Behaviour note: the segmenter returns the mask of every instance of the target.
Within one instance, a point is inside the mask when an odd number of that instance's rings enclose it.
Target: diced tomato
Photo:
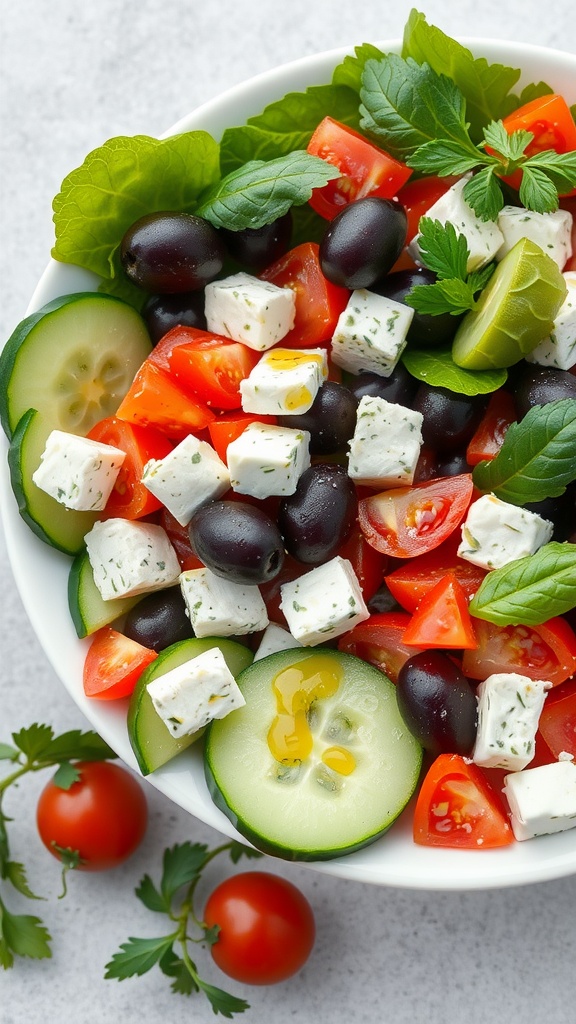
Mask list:
[[[309,202],[311,207],[319,214],[329,220],[333,219],[344,207],[350,203],[368,196],[376,196],[389,199],[394,197],[412,174],[411,168],[393,158],[355,130],[329,117],[325,117],[313,134],[307,148],[308,152],[336,166],[340,172],[340,177],[329,181],[325,186],[315,189]]]
[[[557,686],[576,673],[576,635],[563,617],[555,617],[538,626],[500,626],[474,618],[473,623],[478,643],[477,650],[464,651],[462,667],[465,675],[473,679],[483,680],[493,673],[520,673],[532,679],[549,681],[553,686]]]
[[[355,524],[348,538],[340,548],[337,554],[351,562],[361,587],[364,599],[367,603],[381,586],[388,563],[387,556],[375,551],[368,543],[361,530],[359,524]]]
[[[462,649],[473,649],[478,647],[468,608],[468,601],[464,590],[453,573],[448,573],[423,597],[417,609],[412,616],[403,637],[404,644],[421,648]]]
[[[143,671],[157,656],[156,652],[145,647],[110,627],[104,627],[94,635],[85,660],[83,674],[83,685],[86,696],[97,699],[110,700],[126,697],[130,695]]]
[[[514,842],[514,837],[500,798],[478,766],[459,755],[453,754],[441,754],[433,763],[423,781],[415,806],[413,833],[417,845],[473,849],[489,849],[508,845]]]
[[[203,564],[197,557],[193,551],[190,542],[188,530],[187,526],[182,526],[166,508],[163,508],[159,517],[159,523],[166,532],[175,551],[180,565],[183,571],[191,569],[202,568]]]
[[[226,453],[229,444],[240,436],[249,424],[255,422],[275,425],[277,422],[276,417],[260,415],[236,411],[217,417],[208,426],[211,442],[221,460],[226,463]]]
[[[456,476],[440,478],[409,487],[391,489],[361,500],[359,504],[359,522],[367,541],[377,550],[393,557],[404,558],[415,557],[440,545],[463,520],[472,497],[473,487],[471,474],[461,474]]]
[[[378,668],[396,684],[400,668],[417,652],[415,648],[406,646],[403,638],[410,621],[410,616],[403,612],[385,612],[375,614],[342,636],[338,643],[339,650],[353,654]]]
[[[187,392],[191,392],[208,406],[223,410],[235,410],[241,408],[240,382],[246,378],[261,358],[261,354],[241,343],[212,333],[189,327],[177,327],[168,333],[177,335],[179,343],[174,345],[168,358],[171,372],[180,386]]]
[[[455,531],[449,538],[436,548],[402,564],[385,577],[385,581],[392,595],[404,609],[411,613],[415,612],[423,597],[449,572],[455,576],[468,599],[475,594],[486,574],[485,570],[457,556],[457,550],[460,540],[460,531]]]
[[[483,417],[469,443],[466,452],[466,460],[469,465],[473,466],[484,460],[491,460],[497,455],[503,443],[508,427],[517,420],[518,416],[513,396],[508,391],[500,390],[492,394]]]
[[[408,218],[407,245],[418,233],[420,218],[426,215],[428,211],[448,190],[458,178],[450,177],[427,176],[410,181],[401,188],[397,197],[399,201],[404,207]]]
[[[289,287],[294,291],[296,300],[294,328],[281,340],[281,347],[309,348],[328,344],[334,334],[339,316],[348,303],[350,292],[328,281],[321,271],[319,260],[319,247],[317,243],[307,242],[294,248],[262,272],[261,278],[282,287]]]
[[[563,752],[571,754],[576,758],[576,679],[571,679],[548,695],[539,719],[539,733],[555,760]]]
[[[120,517],[132,520],[148,515],[161,507],[161,502],[141,483],[144,465],[151,459],[162,459],[171,452],[173,446],[167,437],[152,427],[139,426],[114,417],[109,417],[98,422],[87,435],[90,439],[117,447],[127,454],[105,508],[100,514],[101,518]]]
[[[524,151],[528,157],[547,150],[553,150],[559,153],[566,153],[576,149],[576,125],[567,102],[561,95],[552,93],[535,99],[519,108],[502,121],[509,135],[518,130],[530,131],[534,137]],[[505,179],[515,188],[519,188],[522,178],[522,171],[519,170]]]
[[[178,386],[167,371],[147,359],[140,368],[128,392],[121,403],[116,415],[121,419],[143,426],[154,426],[167,436],[176,440],[182,439],[190,433],[196,433],[206,427],[214,417],[214,413],[202,402]]]

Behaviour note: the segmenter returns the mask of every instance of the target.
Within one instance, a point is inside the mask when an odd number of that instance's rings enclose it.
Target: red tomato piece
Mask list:
[[[176,327],[170,333],[177,333],[180,340],[173,348],[169,356],[170,371],[185,391],[194,393],[205,405],[224,410],[235,410],[241,408],[240,382],[246,378],[261,358],[261,353],[252,350],[245,345],[216,334],[189,327]]]
[[[464,518],[473,494],[472,474],[461,474],[456,476],[439,478],[409,487],[391,489],[360,500],[358,513],[360,525],[368,542],[377,550],[393,557],[404,558],[415,557],[440,545],[456,528]]]
[[[402,564],[385,577],[385,582],[396,601],[407,611],[413,613],[427,593],[449,572],[454,575],[469,599],[475,594],[486,574],[485,570],[456,556],[460,540],[460,536],[457,530],[449,538],[436,548]]]
[[[454,754],[441,754],[433,763],[424,779],[417,800],[414,815],[414,840],[418,845],[474,849],[488,849],[508,845],[514,842],[514,837],[502,804],[498,796],[479,767],[461,756]]]
[[[110,517],[120,517],[132,520],[148,515],[161,507],[161,502],[141,483],[144,466],[150,459],[163,459],[174,447],[167,437],[152,427],[139,426],[112,416],[98,422],[87,435],[92,440],[112,445],[126,452],[126,457],[118,475],[105,509],[100,514],[102,519]]]
[[[417,609],[412,616],[403,637],[404,644],[421,648],[460,649],[475,649],[477,645],[465,592],[453,573],[448,573],[423,597]]]
[[[576,759],[576,679],[568,681],[547,696],[539,721],[539,733],[553,756],[556,760],[562,752],[571,753]]]
[[[275,425],[277,421],[277,417],[239,412],[239,411],[220,416],[209,424],[208,429],[212,445],[223,462],[227,462],[226,456],[228,445],[242,434],[248,425],[254,422]]]
[[[83,672],[83,685],[86,696],[102,700],[112,700],[130,696],[142,672],[157,656],[156,652],[143,646],[110,627],[104,627],[95,633],[86,656]]]
[[[289,628],[285,618],[280,608],[281,596],[280,589],[283,584],[293,581],[305,573],[310,571],[310,566],[299,562],[291,556],[286,554],[281,570],[272,580],[260,586],[260,590],[267,609],[268,616],[271,621]],[[246,496],[238,496],[244,500]]]
[[[448,190],[458,178],[452,177],[429,176],[410,181],[401,188],[397,195],[398,200],[404,207],[408,218],[407,245],[418,233],[420,218],[426,215],[431,206],[435,204]]]
[[[175,550],[179,563],[183,571],[204,567],[203,563],[197,558],[192,549],[189,537],[188,527],[181,525],[167,509],[163,508],[160,513],[159,522],[167,534],[171,543]]]
[[[404,643],[404,634],[410,622],[410,616],[403,612],[386,612],[374,614],[341,637],[338,643],[339,650],[355,655],[378,668],[396,684],[400,668],[417,652],[413,646],[409,647]]]
[[[482,461],[493,459],[499,452],[510,424],[516,421],[518,416],[513,396],[504,390],[500,390],[493,393],[488,403],[485,413],[469,443],[466,452],[466,461],[471,467]]]
[[[493,673],[504,673],[517,672],[532,679],[549,681],[553,686],[557,686],[576,673],[576,635],[563,617],[555,617],[542,624],[534,626],[500,626],[474,618],[473,623],[478,643],[477,650],[464,651],[462,667],[464,674],[473,679],[483,680]]]
[[[341,557],[350,560],[360,584],[365,602],[369,600],[381,586],[388,562],[387,556],[375,551],[367,542],[360,528],[359,524],[355,524],[348,538],[340,548],[338,553]]]
[[[337,167],[341,176],[330,181],[325,186],[315,189],[309,201],[311,207],[324,218],[331,220],[348,204],[368,196],[376,196],[391,200],[412,174],[411,168],[393,158],[355,130],[329,117],[325,117],[313,133],[307,148],[308,152]]]
[[[528,157],[547,150],[553,150],[559,153],[566,153],[576,149],[576,126],[567,102],[561,95],[552,93],[535,99],[519,108],[502,121],[509,135],[518,130],[530,131],[534,137],[524,151]],[[522,178],[522,169],[505,178],[514,188],[519,189]]]
[[[154,426],[167,436],[179,441],[191,433],[196,433],[205,428],[214,417],[214,413],[197,398],[187,393],[171,378],[170,374],[148,358],[138,372],[129,390],[117,411],[118,418],[144,426]]]
[[[281,340],[281,347],[309,348],[328,344],[334,334],[339,316],[348,303],[350,292],[328,281],[321,271],[319,260],[319,247],[317,243],[307,242],[294,248],[262,272],[261,278],[282,287],[289,287],[294,291],[296,300],[294,328]]]

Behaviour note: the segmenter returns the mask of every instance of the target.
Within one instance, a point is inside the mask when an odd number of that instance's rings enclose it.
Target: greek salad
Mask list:
[[[139,769],[149,775],[199,740],[210,796],[245,838],[268,853],[291,859],[324,860],[354,851],[383,835],[414,796],[413,839],[421,845],[490,850],[576,826],[576,108],[542,81],[513,92],[521,72],[477,57],[412,10],[399,55],[363,44],[336,66],[330,83],[294,93],[216,139],[199,129],[160,140],[140,136],[110,139],[67,177],[54,201],[55,258],[98,274],[99,290],[60,295],[20,323],[0,356],[0,417],[9,442],[10,477],[20,513],[38,537],[70,558],[68,601],[76,632],[87,644],[82,686],[89,699],[120,702]]]

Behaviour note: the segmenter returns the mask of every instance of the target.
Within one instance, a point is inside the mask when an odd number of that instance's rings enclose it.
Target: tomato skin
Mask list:
[[[482,680],[494,673],[518,672],[532,679],[549,681],[553,686],[557,686],[576,673],[576,635],[563,617],[555,617],[542,624],[535,626],[498,626],[483,620],[474,618],[473,622],[478,645],[477,649],[464,652],[462,666],[464,672],[469,678]]]
[[[281,287],[290,287],[294,291],[296,300],[295,313],[295,325],[281,341],[281,347],[306,348],[327,345],[334,334],[339,316],[348,303],[350,292],[328,281],[322,273],[319,260],[319,244],[307,242],[294,248],[262,272],[260,277]]]
[[[211,422],[208,426],[211,443],[221,460],[226,464],[226,459],[228,445],[238,438],[251,423],[260,423],[272,425],[276,425],[278,419],[274,416],[246,413],[238,411],[224,414]]]
[[[551,759],[556,760],[563,751],[572,754],[576,759],[576,679],[570,679],[547,696],[539,721],[539,736],[543,738],[547,748],[551,753]]]
[[[261,353],[252,350],[244,344],[216,334],[189,327],[176,327],[170,333],[176,335],[178,342],[172,349],[169,357],[170,371],[186,392],[190,391],[208,406],[223,410],[235,410],[241,408],[240,382],[246,378],[261,358]]]
[[[399,202],[403,205],[407,215],[408,224],[406,245],[412,240],[418,232],[420,218],[426,215],[431,206],[439,200],[458,179],[454,177],[427,176],[422,178],[411,180],[400,189],[397,197]]]
[[[315,941],[315,924],[313,912],[306,898],[292,883],[278,876],[263,872],[252,871],[235,875],[222,882],[209,896],[204,913],[204,922],[208,926],[220,925],[218,940],[211,946],[211,953],[216,964],[224,973],[238,981],[254,985],[274,984],[285,980],[301,969],[310,955]]]
[[[493,393],[483,416],[474,434],[468,444],[466,452],[466,461],[472,467],[485,460],[491,460],[496,457],[503,443],[508,427],[518,419],[515,403],[512,395],[508,392],[501,390]]]
[[[421,648],[460,649],[474,649],[478,646],[469,612],[466,594],[454,574],[448,573],[425,595],[411,618],[403,637],[404,644]]]
[[[509,134],[518,130],[530,131],[534,137],[526,147],[525,154],[530,157],[546,150],[553,150],[559,153],[565,153],[576,149],[576,125],[567,102],[561,95],[552,93],[537,98],[524,105],[503,119],[503,124]],[[504,179],[517,189],[520,185],[522,178],[522,169]],[[575,194],[575,189],[569,195]]]
[[[76,765],[81,777],[66,791],[50,781],[41,792],[37,807],[37,826],[41,840],[53,856],[60,857],[53,844],[79,852],[81,860],[77,869],[88,871],[108,870],[122,863],[134,852],[144,837],[148,816],[146,799],[141,785],[125,768],[106,761],[96,762],[80,762]]]
[[[105,509],[101,512],[101,518],[118,517],[132,520],[146,516],[162,507],[161,502],[141,483],[144,466],[150,459],[163,459],[172,451],[173,446],[167,437],[152,427],[146,427],[124,421],[114,416],[105,419],[96,424],[87,435],[90,439],[115,446],[126,452],[126,457],[119,473]]]
[[[214,417],[214,413],[197,398],[186,392],[174,381],[169,372],[148,358],[142,365],[116,413],[118,418],[138,425],[153,426],[168,437],[180,441],[190,433],[197,433],[206,427]]]
[[[469,599],[475,594],[486,574],[485,570],[456,556],[460,540],[460,536],[457,530],[449,538],[436,548],[402,564],[385,577],[385,582],[396,601],[408,612],[415,612],[422,599],[439,581],[447,572],[451,572],[456,578]]]
[[[364,599],[367,603],[381,586],[388,563],[387,556],[375,551],[367,542],[358,524],[356,524],[348,538],[340,548],[338,553],[341,557],[350,560],[361,587]]]
[[[416,647],[405,645],[404,634],[410,622],[410,616],[403,612],[383,612],[374,614],[341,637],[338,643],[338,649],[344,652],[356,655],[382,671],[392,682],[396,683],[400,669],[417,651]]]
[[[413,830],[414,840],[418,845],[473,849],[489,849],[508,845],[514,842],[512,830],[498,796],[479,767],[458,754],[441,754],[433,763],[424,779],[416,802]]]
[[[94,633],[85,659],[83,671],[83,684],[86,697],[103,700],[112,700],[130,696],[142,672],[157,656],[156,652],[141,645],[110,627],[106,626]]]

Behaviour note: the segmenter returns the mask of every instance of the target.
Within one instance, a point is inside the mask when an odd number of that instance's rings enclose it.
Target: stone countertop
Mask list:
[[[51,200],[65,174],[106,138],[119,134],[157,134],[204,101],[256,73],[308,53],[367,40],[399,37],[411,5],[403,0],[391,6],[367,0],[357,9],[333,0],[274,4],[259,0],[160,0],[80,4],[65,0],[19,0],[3,13],[0,62],[2,163],[1,338],[5,338],[23,315],[52,243]],[[287,876],[304,890],[315,910],[319,935],[312,958],[297,978],[275,987],[250,989],[222,977],[203,956],[207,979],[247,998],[252,1007],[242,1018],[255,1024],[287,1024],[294,1020],[331,1024],[389,1021],[399,1024],[486,1024],[496,1021],[519,1024],[546,1019],[559,1024],[573,1021],[576,877],[506,890],[437,893],[375,887],[332,877],[301,866],[266,861],[265,867]],[[151,823],[144,844],[122,868],[104,875],[76,874],[69,879],[67,899],[59,900],[59,867],[46,856],[33,825],[34,798],[43,780],[25,780],[16,799],[10,795],[6,808],[16,819],[10,827],[13,855],[26,861],[32,886],[49,897],[36,905],[21,900],[19,911],[41,915],[53,935],[53,959],[21,962],[0,976],[0,1024],[116,1024],[207,1022],[215,1018],[207,1001],[170,994],[168,979],[157,971],[123,983],[103,980],[103,966],[128,935],[152,935],[160,926],[134,897],[133,890],[144,873],[158,875],[163,847],[188,839],[215,844],[219,836],[148,787]],[[2,668],[0,679],[0,742],[33,718],[51,723],[57,732],[87,724],[58,681],[34,636],[13,585],[5,544],[0,541]],[[467,0],[451,5],[432,0],[425,6],[428,19],[453,35],[499,37],[566,49],[576,47],[572,0],[557,0],[549,13],[538,0],[524,0],[520,16],[508,6],[488,0],[482,5]],[[203,892],[227,873],[227,865],[213,864]]]

